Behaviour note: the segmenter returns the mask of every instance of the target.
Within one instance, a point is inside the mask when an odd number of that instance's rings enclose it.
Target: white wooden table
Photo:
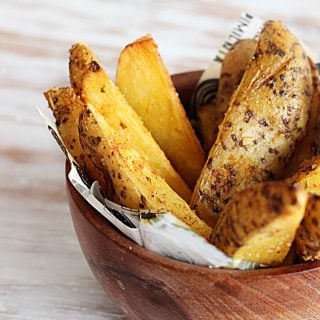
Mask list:
[[[36,112],[35,107],[46,105],[41,93],[49,87],[67,85],[68,75],[68,49],[73,42],[81,40],[89,44],[104,63],[110,74],[114,75],[117,58],[123,46],[143,34],[151,33],[158,43],[165,62],[172,73],[205,67],[241,12],[246,11],[263,18],[282,19],[295,34],[312,48],[320,53],[320,1],[306,0],[230,1],[189,0],[145,1],[80,1],[0,0],[0,226],[0,319],[62,319],[123,319],[92,275],[81,252],[72,226],[65,195],[64,168],[64,159]]]

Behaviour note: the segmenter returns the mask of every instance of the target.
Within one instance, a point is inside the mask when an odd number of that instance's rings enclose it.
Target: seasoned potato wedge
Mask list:
[[[170,76],[157,50],[157,46],[151,36],[145,36],[128,45],[122,52],[119,59],[116,78],[116,82],[122,92],[129,103],[141,117],[145,125],[149,130],[177,171],[190,187],[193,187],[200,174],[205,161],[205,156],[201,146],[193,130],[174,87]]]
[[[286,182],[293,185],[294,184],[298,183],[304,187],[307,191],[318,195],[320,196],[320,155],[316,157],[314,157],[305,161],[301,164],[298,172],[291,177],[286,180]]]
[[[313,195],[309,198],[305,213],[304,218],[296,234],[296,247],[297,253],[300,258],[305,261],[309,261],[320,260],[320,200],[320,196]]]
[[[291,186],[282,182],[266,182],[253,185],[241,191],[233,196],[230,201],[225,207],[218,221],[212,237],[212,243],[230,256],[238,259],[250,261],[265,265],[272,266],[281,264],[287,255],[294,239],[296,231],[303,217],[308,197],[307,192],[302,188],[298,186]]]
[[[127,102],[119,90],[113,83],[92,52],[85,44],[78,43],[73,46],[70,51],[70,81],[76,93],[80,95],[82,100],[86,103],[92,104],[105,119],[111,127],[117,131],[131,144],[159,175],[166,180],[169,185],[181,196],[188,202],[190,198],[191,192],[187,185],[174,169],[165,155],[150,133],[144,126],[140,118]]]
[[[84,171],[88,177],[93,180],[97,180],[106,193],[108,194],[107,186],[103,176],[88,157],[85,154],[80,143],[78,129],[79,117],[83,107],[83,102],[75,94],[71,88],[51,88],[43,94],[46,98],[56,120],[56,125],[61,138],[66,148]]]
[[[282,23],[274,21],[268,21],[262,30],[255,53],[246,70],[241,82],[232,97],[229,108],[219,129],[218,137],[209,153],[208,159],[195,188],[191,202],[191,207],[196,210],[197,214],[210,225],[214,225],[221,211],[232,195],[238,191],[254,183],[273,179],[278,177],[293,153],[295,142],[303,136],[308,117],[310,103],[311,81],[311,75],[309,63],[301,45]]]
[[[218,128],[224,118],[225,113],[228,109],[231,97],[233,93],[239,84],[248,65],[254,53],[257,46],[257,41],[253,39],[245,39],[237,42],[231,50],[226,55],[222,63],[221,72],[217,94],[217,98],[216,103],[209,108],[206,106],[199,109],[198,114],[200,129],[202,133],[203,141],[205,150],[209,151],[218,134]]]
[[[297,145],[294,152],[292,157],[288,165],[285,170],[284,177],[289,177],[294,174],[298,170],[299,166],[303,161],[319,154],[320,154],[320,91],[319,72],[317,68],[313,62],[309,59],[312,75],[312,94],[310,112],[310,116],[307,124],[305,136],[302,139]]]
[[[170,212],[182,221],[189,225],[193,230],[208,240],[212,229],[204,223],[190,208],[186,202],[176,194],[162,178],[152,169],[147,161],[132,146],[128,144],[125,137],[114,130],[92,105],[88,105],[80,119],[79,128],[81,142],[85,152],[89,155],[99,169],[106,175],[108,174],[112,183],[113,197],[119,204],[135,209],[148,209],[154,212]]]

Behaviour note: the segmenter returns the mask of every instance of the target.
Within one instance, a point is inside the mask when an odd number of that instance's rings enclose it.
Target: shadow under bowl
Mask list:
[[[143,248],[133,242],[116,229],[80,196],[66,177],[66,183],[70,209],[75,229],[83,252],[94,274],[112,300],[129,319],[155,320],[200,319],[320,319],[320,262],[312,262],[282,267],[247,271],[214,269],[188,264],[164,257]],[[201,70],[174,75],[172,78],[182,101],[185,105],[190,101],[193,90],[201,74]],[[65,170],[68,172],[68,163]]]

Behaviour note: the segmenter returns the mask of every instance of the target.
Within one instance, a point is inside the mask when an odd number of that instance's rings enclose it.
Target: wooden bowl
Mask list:
[[[89,205],[73,187],[67,179],[67,189],[71,214],[76,232],[83,252],[93,272],[113,301],[129,319],[155,320],[198,319],[320,319],[320,262],[306,263],[284,267],[246,271],[211,269],[180,262],[158,255],[139,246],[118,231]],[[201,73],[197,71],[172,76],[182,100],[186,104],[191,98],[192,91]]]

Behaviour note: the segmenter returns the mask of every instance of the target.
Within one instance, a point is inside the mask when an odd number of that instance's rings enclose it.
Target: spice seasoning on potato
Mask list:
[[[285,169],[283,176],[285,178],[289,177],[298,171],[299,166],[303,161],[312,157],[320,154],[320,89],[319,72],[316,66],[309,57],[309,62],[311,67],[312,79],[312,96],[311,101],[310,114],[308,122],[306,128],[306,133],[302,140],[297,143],[295,150],[290,161],[288,165]]]
[[[203,140],[204,150],[209,151],[218,134],[219,127],[229,106],[230,100],[233,93],[239,84],[248,65],[254,53],[257,46],[257,41],[253,39],[245,39],[237,42],[231,50],[226,55],[222,63],[221,72],[217,94],[217,98],[214,104],[201,107],[198,111],[199,124]],[[247,112],[248,120],[250,119],[250,111]]]
[[[126,138],[110,126],[94,107],[88,104],[80,119],[79,128],[81,142],[84,150],[96,165],[105,175],[109,175],[111,181],[114,201],[131,209],[147,209],[153,212],[170,212],[179,219],[188,225],[194,231],[205,238],[209,239],[212,229],[202,221],[182,198],[170,188],[166,181],[162,178],[151,168],[149,164],[140,154],[140,153],[127,143]]]
[[[127,45],[121,53],[119,58],[116,78],[116,82],[122,92],[129,103],[133,108],[141,117],[145,125],[149,130],[174,167],[184,180],[193,188],[200,174],[205,161],[205,154],[194,132],[172,82],[171,78],[158,52],[158,48],[152,37],[147,35]]]
[[[308,196],[304,189],[298,186],[291,186],[283,182],[266,182],[253,185],[233,195],[228,204],[224,207],[212,236],[212,243],[230,256],[237,259],[250,261],[265,265],[272,266],[281,264],[287,255],[295,236],[296,231],[303,217]]]
[[[296,250],[299,257],[300,258],[305,261],[312,261],[320,259],[320,196],[313,195],[309,198],[308,202],[303,220],[297,232],[295,240],[296,242]]]
[[[52,88],[44,93],[45,96],[56,120],[57,129],[65,146],[89,179],[98,181],[100,185],[107,195],[110,195],[105,179],[99,170],[95,166],[91,160],[84,153],[80,143],[78,129],[79,117],[83,107],[83,103],[78,96],[75,95],[74,91],[70,88]]]
[[[113,83],[92,52],[85,44],[77,43],[70,50],[70,61],[69,65],[70,71],[70,81],[76,93],[79,94],[84,103],[89,103],[95,106],[99,112],[113,129],[117,130],[141,155],[160,176],[165,179],[170,186],[181,196],[188,202],[191,196],[191,191],[185,182],[175,170],[166,156],[150,133],[145,127],[140,117],[127,102],[118,88]]]
[[[279,177],[294,151],[295,143],[303,136],[308,117],[310,105],[311,75],[309,63],[302,47],[297,40],[286,28],[282,23],[275,21],[267,21],[261,33],[256,50],[247,68],[240,84],[233,95],[224,119],[219,128],[219,134],[209,153],[207,162],[203,169],[194,191],[191,202],[191,207],[196,210],[197,214],[209,224],[214,226],[223,208],[228,202],[231,196],[240,190],[254,183],[274,179]]]

